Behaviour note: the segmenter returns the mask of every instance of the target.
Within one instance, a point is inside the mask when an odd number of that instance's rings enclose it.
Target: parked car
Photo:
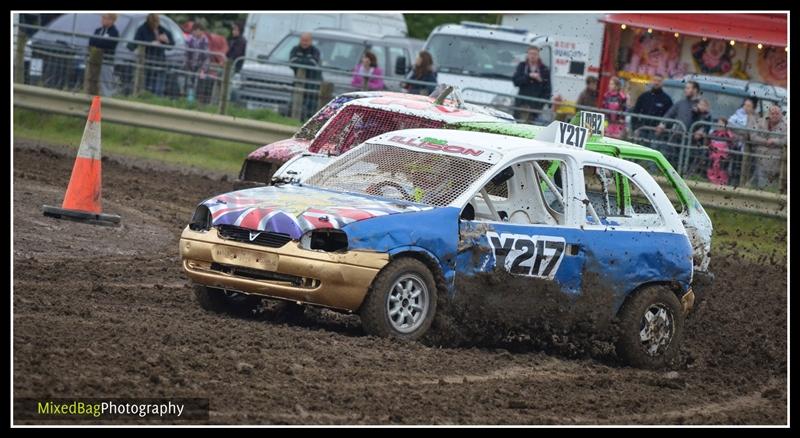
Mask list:
[[[374,92],[357,91],[343,94],[334,98],[304,124],[292,138],[265,145],[250,153],[243,163],[239,176],[240,181],[268,184],[276,174],[276,170],[295,157],[308,151],[326,156],[337,156],[357,144],[356,137],[343,138],[334,148],[327,147],[324,152],[320,152],[322,142],[325,142],[356,117],[361,118],[359,123],[363,126],[370,126],[369,132],[373,135],[397,129],[400,124],[409,127],[418,127],[439,125],[443,122],[458,123],[469,121],[494,121],[508,123],[515,123],[512,115],[487,107],[463,103],[456,90],[452,96],[456,99],[445,99],[441,105],[434,105],[435,97],[414,95],[386,91]],[[353,100],[364,102],[369,106],[370,110],[360,110],[349,106]],[[304,170],[302,162],[294,164]],[[308,158],[307,163],[315,160]]]
[[[333,96],[354,90],[351,84],[353,68],[360,63],[364,50],[369,49],[375,53],[379,65],[384,72],[386,89],[390,91],[401,91],[399,83],[404,74],[395,72],[395,63],[398,58],[409,57],[418,43],[413,40],[402,38],[386,38],[382,36],[374,36],[345,31],[325,29],[318,29],[313,32],[314,45],[321,51],[321,68],[323,68],[323,80],[333,84]],[[288,65],[290,52],[299,42],[301,32],[292,32],[285,37],[262,62],[250,60],[244,63],[237,81],[236,99],[250,108],[270,108],[285,115],[289,114],[293,88],[295,80],[293,70]]]
[[[25,54],[25,83],[41,83],[44,87],[64,89],[81,89],[83,85],[83,78],[88,50],[88,42],[95,29],[100,26],[102,13],[73,13],[62,15],[49,23],[47,29],[36,32],[27,43]],[[113,57],[115,68],[115,74],[118,78],[119,92],[125,94],[129,93],[133,84],[133,64],[136,59],[135,53],[127,48],[125,44],[120,42]],[[181,28],[171,19],[165,15],[160,15],[160,22],[172,35],[176,45],[168,48],[165,52],[169,65],[176,69],[180,69],[185,59],[185,51],[181,50],[186,46]],[[147,14],[136,14],[124,13],[118,15],[115,25],[119,31],[121,39],[133,40],[137,28],[145,21]],[[176,87],[176,73],[168,76],[168,87]]]
[[[407,27],[403,15],[398,13],[389,14],[385,13],[344,13],[340,14],[326,13],[254,13],[248,15],[245,25],[244,34],[248,42],[246,56],[252,58],[266,58],[278,43],[289,33],[311,31],[321,28],[336,29],[348,32],[365,33],[372,35],[388,35],[402,37],[407,36]]]
[[[587,128],[556,122],[541,141],[494,134],[435,129],[413,129],[388,132],[365,141],[318,171],[302,185],[265,186],[216,196],[202,202],[179,240],[183,270],[193,282],[200,306],[215,311],[253,307],[264,298],[274,298],[359,314],[366,333],[415,341],[427,333],[437,312],[437,296],[455,297],[457,279],[502,270],[529,282],[533,294],[547,282],[572,298],[584,293],[584,278],[596,269],[614,298],[607,311],[619,317],[618,354],[631,365],[659,368],[675,357],[681,347],[684,318],[693,305],[691,244],[678,214],[653,177],[638,164],[581,148]],[[608,207],[591,199],[614,196],[614,186],[600,182],[619,178],[636,190],[631,202]],[[559,178],[551,178],[542,170],[558,163]],[[557,137],[562,125],[575,136]]]

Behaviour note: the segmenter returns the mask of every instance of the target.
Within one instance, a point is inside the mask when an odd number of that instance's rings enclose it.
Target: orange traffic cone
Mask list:
[[[101,133],[100,126],[101,116],[99,95],[93,98],[87,121],[69,183],[61,208],[44,205],[43,210],[45,216],[81,221],[103,225],[115,225],[120,223],[120,217],[116,215],[103,214],[101,204]]]

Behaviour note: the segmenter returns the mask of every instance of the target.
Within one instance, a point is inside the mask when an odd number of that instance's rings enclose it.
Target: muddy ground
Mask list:
[[[229,179],[143,162],[111,158],[103,160],[104,211],[122,215],[122,227],[108,228],[46,218],[41,213],[41,204],[60,205],[75,155],[65,155],[62,148],[19,140],[14,144],[13,237],[14,397],[201,397],[210,399],[210,423],[273,424],[629,424],[785,424],[787,420],[787,316],[786,305],[787,275],[785,259],[765,259],[760,265],[737,257],[716,257],[711,264],[718,281],[687,325],[682,361],[675,370],[649,371],[622,367],[607,357],[563,354],[562,350],[501,344],[469,348],[439,348],[363,336],[358,319],[322,311],[290,325],[265,318],[243,318],[207,313],[199,308],[179,266],[177,238],[199,200],[232,189]]]

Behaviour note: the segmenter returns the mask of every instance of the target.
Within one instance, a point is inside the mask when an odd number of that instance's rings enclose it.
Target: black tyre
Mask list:
[[[400,258],[391,262],[377,275],[359,312],[364,330],[371,335],[409,340],[417,340],[427,332],[435,316],[437,297],[435,280],[429,269],[420,261],[410,258]]]
[[[228,293],[221,289],[195,284],[194,289],[195,295],[198,302],[202,308],[208,311],[219,313],[226,313],[241,316],[249,316],[253,315],[261,299],[257,297],[239,293]]]
[[[651,286],[637,292],[626,301],[619,313],[619,335],[617,343],[617,352],[621,359],[630,365],[641,368],[658,369],[670,365],[677,357],[683,336],[684,326],[684,317],[680,302],[672,290],[664,286]]]

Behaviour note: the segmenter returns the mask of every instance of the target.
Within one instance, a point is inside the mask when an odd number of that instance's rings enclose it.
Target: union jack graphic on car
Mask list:
[[[298,239],[307,231],[323,228],[338,228],[351,223],[375,217],[411,211],[419,211],[431,208],[393,202],[360,196],[306,189],[294,186],[272,186],[252,189],[220,195],[204,202],[211,212],[213,226],[224,225],[232,225],[256,231],[267,231],[289,235],[294,239]],[[313,207],[307,207],[310,196],[314,198]]]

